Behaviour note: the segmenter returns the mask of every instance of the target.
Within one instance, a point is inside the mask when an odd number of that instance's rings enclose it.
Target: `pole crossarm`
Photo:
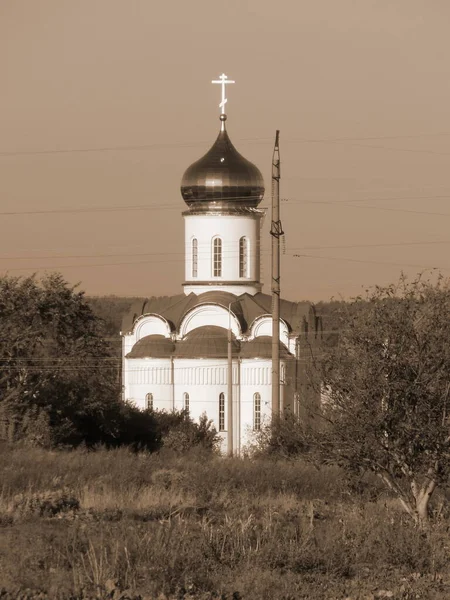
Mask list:
[[[279,221],[272,221],[271,226],[270,234],[278,238],[285,234],[282,228],[281,220],[277,220]]]

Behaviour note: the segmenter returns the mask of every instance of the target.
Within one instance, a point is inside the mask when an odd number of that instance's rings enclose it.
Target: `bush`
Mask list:
[[[130,404],[124,403],[119,414],[120,422],[118,436],[114,444],[118,446],[126,445],[136,450],[143,449],[151,451],[157,451],[163,448],[174,452],[178,454],[183,453],[193,448],[197,448],[210,452],[216,451],[219,443],[218,433],[204,414],[196,424],[185,411],[174,411],[170,412],[150,410],[142,411]]]
[[[307,455],[309,448],[305,434],[300,421],[297,417],[290,412],[287,411],[279,416],[274,415],[270,423],[264,426],[256,435],[252,449],[252,454],[261,457],[290,458]]]

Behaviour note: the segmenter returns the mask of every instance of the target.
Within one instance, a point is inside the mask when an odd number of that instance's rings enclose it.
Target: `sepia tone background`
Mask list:
[[[236,148],[262,170],[266,183],[265,207],[270,204],[270,169],[275,130],[281,130],[282,182],[282,220],[286,234],[282,262],[282,293],[286,298],[318,300],[358,294],[367,286],[394,281],[402,269],[410,275],[430,266],[450,275],[450,135],[449,106],[450,6],[447,0],[232,0],[164,0],[0,0],[0,272],[15,275],[57,269],[89,294],[154,295],[179,293],[184,274],[183,207],[179,186],[184,169],[211,146],[219,129],[219,88],[209,83],[223,72],[236,81],[228,93],[228,130]],[[265,220],[262,251],[265,292],[270,290],[269,213]]]

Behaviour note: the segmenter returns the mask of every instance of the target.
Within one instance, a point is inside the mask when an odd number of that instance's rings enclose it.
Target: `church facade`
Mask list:
[[[187,208],[182,213],[185,223],[185,279],[182,293],[171,297],[153,297],[134,305],[122,323],[122,379],[124,398],[142,409],[150,408],[169,411],[185,409],[195,421],[204,413],[212,420],[222,439],[222,451],[227,452],[228,404],[228,344],[231,336],[232,360],[232,441],[234,453],[241,453],[256,431],[271,418],[272,378],[272,340],[271,297],[262,292],[260,273],[260,250],[261,220],[265,212],[258,207],[264,196],[264,181],[259,169],[241,155],[232,144],[225,127],[223,92],[220,132],[214,144],[206,154],[187,169],[182,178],[181,194]],[[320,339],[320,320],[311,304],[304,302],[297,303],[280,300],[280,386],[281,406],[300,415],[320,400],[310,382],[308,366]]]

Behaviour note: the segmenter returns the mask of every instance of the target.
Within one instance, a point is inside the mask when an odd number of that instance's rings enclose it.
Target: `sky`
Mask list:
[[[91,296],[105,294],[149,296],[181,293],[184,274],[184,231],[180,183],[184,170],[210,148],[219,130],[220,87],[211,84],[223,71],[237,83],[228,89],[228,132],[237,149],[262,170],[267,190],[263,206],[270,208],[271,161],[276,129],[280,130],[282,221],[285,233],[281,265],[283,298],[315,301],[359,295],[372,286],[395,282],[402,271],[411,277],[431,267],[450,277],[450,35],[450,3],[446,0],[357,0],[164,0],[0,0],[0,273],[18,276],[57,270]],[[270,209],[261,232],[264,291],[270,294]]]

